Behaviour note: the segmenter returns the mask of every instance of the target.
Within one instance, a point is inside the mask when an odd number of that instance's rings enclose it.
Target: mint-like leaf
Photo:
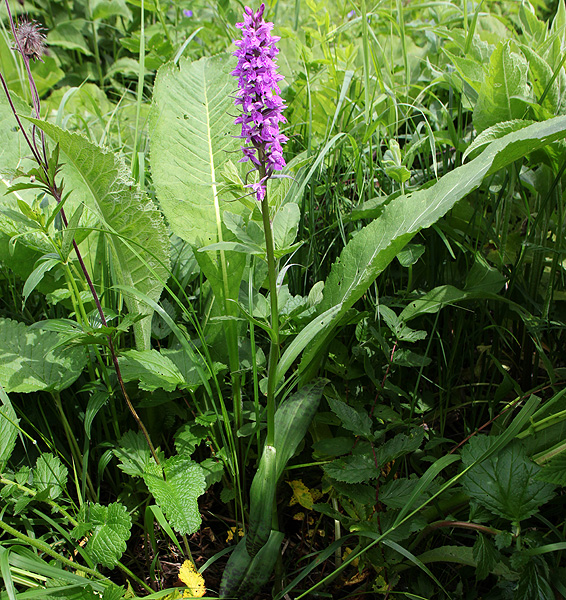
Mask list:
[[[54,500],[60,496],[67,482],[68,471],[59,458],[49,453],[44,453],[37,459],[35,468],[33,471],[33,486],[39,493],[45,492],[48,498]]]
[[[91,532],[87,545],[86,550],[95,562],[109,568],[113,568],[117,563],[126,549],[126,541],[130,538],[131,518],[127,511],[126,507],[117,502],[106,506],[98,504],[84,503],[79,513],[79,524],[72,530],[72,535],[77,539]]]
[[[190,534],[197,530],[201,522],[197,499],[205,490],[205,477],[201,466],[190,460],[179,456],[175,456],[170,458],[161,465],[149,461],[144,474],[144,480],[156,501],[167,517],[172,527],[180,534]]]

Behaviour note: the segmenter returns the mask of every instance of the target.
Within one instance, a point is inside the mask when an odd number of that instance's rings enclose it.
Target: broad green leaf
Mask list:
[[[19,420],[8,396],[0,384],[0,399],[1,403],[0,408],[0,472],[3,471],[6,464],[9,459],[14,448],[17,437]]]
[[[269,539],[273,515],[273,509],[278,480],[277,475],[277,453],[275,447],[265,444],[257,471],[253,479],[250,490],[250,504],[248,528],[246,534],[246,547],[250,557],[254,557]]]
[[[402,433],[396,435],[382,445],[376,448],[376,457],[380,468],[399,457],[416,451],[422,443],[424,436],[424,430],[419,427],[409,432],[408,434]]]
[[[24,305],[29,296],[42,280],[47,272],[49,271],[55,266],[61,263],[60,259],[51,257],[47,254],[26,280],[22,292],[24,300]]]
[[[556,597],[549,583],[549,578],[548,567],[541,561],[531,560],[520,569],[520,575],[514,598],[525,600],[548,600]]]
[[[403,267],[408,267],[416,263],[419,259],[425,252],[426,249],[424,245],[420,244],[409,244],[397,255],[397,259]]]
[[[78,378],[86,364],[87,357],[83,348],[75,348],[56,347],[62,339],[58,334],[33,328],[9,319],[0,319],[0,384],[9,392],[61,391],[69,386]]]
[[[516,120],[499,122],[481,132],[465,150],[462,159],[464,163],[468,157],[474,158],[492,142],[512,132],[517,131],[535,123],[533,120],[521,119],[514,119]]]
[[[563,451],[552,459],[542,467],[541,471],[537,473],[537,479],[546,482],[563,487],[566,487],[566,452]]]
[[[126,541],[130,538],[132,520],[125,506],[118,502],[111,503],[107,506],[89,502],[82,505],[78,518],[78,524],[71,533],[76,539],[81,539],[84,535],[88,535],[86,550],[95,563],[111,568],[115,567],[126,548]]]
[[[517,523],[531,516],[554,495],[554,486],[534,479],[541,469],[527,457],[521,442],[517,440],[482,462],[473,466],[462,476],[462,483],[467,493],[482,506],[494,513],[512,522]],[[462,450],[462,462],[464,467],[468,467],[477,461],[498,438],[476,435]]]
[[[59,23],[55,28],[50,30],[47,36],[47,44],[57,46],[65,49],[77,51],[88,56],[93,56],[84,37],[82,32],[86,25],[85,19],[75,19]]]
[[[127,6],[124,0],[91,0],[89,1],[92,19],[107,19],[114,16],[119,16],[124,17],[127,21],[132,21],[132,14],[130,10]]]
[[[529,90],[527,80],[528,64],[525,58],[510,40],[499,42],[491,57],[487,72],[479,92],[478,100],[474,109],[473,120],[476,130],[480,132],[499,122],[522,118],[527,106],[525,102]]]
[[[143,478],[156,501],[167,517],[170,524],[180,534],[192,534],[199,528],[201,521],[197,499],[205,490],[205,477],[202,468],[196,463],[184,457],[173,456],[160,465],[152,461],[147,465]]]
[[[353,455],[335,460],[330,463],[323,466],[325,473],[329,476],[339,481],[353,484],[367,482],[377,478],[380,473],[378,466],[376,466],[374,457],[371,452],[361,455]]]
[[[289,203],[284,205],[278,210],[273,219],[273,234],[275,246],[277,250],[287,248],[292,245],[295,240],[300,219],[300,210],[296,203]]]
[[[321,378],[301,388],[289,398],[281,403],[275,414],[275,421],[274,444],[277,454],[277,481],[280,477],[289,460],[295,453],[299,445],[303,440],[317,410],[324,388],[329,380]]]
[[[417,487],[419,481],[417,477],[408,478],[403,478],[395,479],[380,487],[379,494],[379,500],[389,508],[394,509],[404,508],[408,499]],[[437,492],[440,486],[431,485],[427,489],[427,494],[422,494],[415,499],[415,503],[421,504],[425,502],[428,496]]]
[[[407,434],[398,434],[381,446],[377,446],[373,449],[366,443],[367,448],[359,444],[354,453],[350,456],[335,460],[323,467],[326,474],[335,479],[347,483],[361,483],[378,477],[382,468],[388,463],[403,455],[414,451],[420,447],[424,436],[424,431],[420,427]]]
[[[358,411],[341,401],[330,396],[326,398],[331,409],[338,417],[341,421],[344,428],[352,432],[357,436],[369,437],[371,434],[371,427],[372,423],[371,419],[367,413]]]
[[[149,465],[153,460],[146,439],[141,432],[127,431],[121,438],[119,442],[119,447],[113,450],[113,454],[120,460],[119,468],[126,473],[133,476],[142,477]]]
[[[501,560],[501,556],[489,538],[482,533],[478,533],[476,540],[473,547],[473,557],[477,564],[476,576],[478,580],[483,580],[492,572],[496,565]]]
[[[59,144],[63,161],[71,167],[73,172],[72,180],[66,177],[67,189],[82,198],[85,204],[98,212],[112,256],[112,266],[117,282],[121,285],[134,288],[154,300],[158,300],[168,277],[169,255],[169,241],[163,217],[151,200],[137,190],[133,181],[127,176],[124,162],[113,152],[95,145],[80,135],[63,130],[50,123],[32,119],[52,140]],[[150,347],[151,316],[133,325],[139,351]],[[126,295],[125,300],[131,314],[147,314],[151,310],[134,296]]]
[[[240,144],[234,136],[238,134],[234,121],[233,94],[235,81],[229,72],[236,66],[230,54],[224,54],[192,62],[182,58],[179,67],[172,63],[162,66],[156,77],[150,125],[151,151],[153,180],[160,205],[175,234],[195,246],[200,247],[220,241],[222,214],[225,209],[234,212],[243,209],[243,205],[230,199],[221,199],[218,195],[218,187],[223,166],[239,148]]]
[[[123,352],[119,360],[121,371],[125,382],[137,381],[140,388],[147,391],[154,391],[159,388],[169,392],[173,391],[179,386],[183,386],[185,382],[181,373],[175,364],[168,358],[155,349],[142,351],[130,350]]]
[[[566,128],[566,117],[556,117],[509,134],[491,143],[482,154],[470,162],[448,173],[432,186],[409,195],[399,196],[386,205],[381,216],[358,232],[346,246],[338,259],[333,265],[325,286],[323,300],[318,306],[319,314],[337,307],[330,323],[325,323],[325,329],[310,345],[303,358],[301,369],[306,370],[330,339],[333,330],[343,318],[346,313],[363,295],[376,278],[418,231],[431,225],[447,213],[455,203],[477,188],[484,178],[529,153],[565,136]]]
[[[33,486],[38,492],[42,492],[46,491],[49,498],[53,500],[59,497],[62,493],[67,481],[68,471],[59,458],[49,453],[43,453],[38,458],[33,473]]]

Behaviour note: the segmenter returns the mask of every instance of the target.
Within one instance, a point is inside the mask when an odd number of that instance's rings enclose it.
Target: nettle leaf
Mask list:
[[[476,538],[473,548],[473,558],[477,563],[476,574],[477,580],[483,580],[492,572],[495,567],[501,560],[501,556],[495,546],[489,538],[480,532]]]
[[[33,486],[39,493],[45,492],[48,498],[53,500],[59,497],[62,493],[66,485],[68,474],[68,470],[59,458],[49,453],[43,453],[38,458],[33,473]]]
[[[137,381],[140,388],[147,391],[154,391],[159,388],[169,392],[173,391],[179,386],[184,386],[185,382],[181,373],[175,364],[168,358],[155,349],[142,351],[130,350],[123,352],[119,360],[120,366],[124,381]]]
[[[550,500],[554,494],[554,486],[534,479],[541,469],[528,458],[520,441],[516,441],[475,466],[462,476],[462,483],[466,492],[481,505],[498,515],[512,522],[517,523],[533,515],[542,505]],[[476,436],[470,440],[462,452],[463,467],[468,467],[478,460],[489,448],[496,438],[483,436]]]
[[[2,472],[14,449],[18,433],[18,428],[19,420],[8,396],[0,384],[0,399],[1,403],[0,408],[0,470]]]
[[[479,96],[473,112],[473,120],[476,130],[480,132],[499,122],[522,118],[527,106],[525,100],[529,91],[527,80],[529,65],[524,56],[512,41],[506,40],[499,43],[491,56],[487,73],[479,91]]]
[[[548,581],[549,576],[546,564],[538,557],[532,557],[520,570],[520,575],[514,598],[519,598],[522,600],[547,600],[556,597]]]
[[[117,563],[126,549],[126,541],[130,538],[132,521],[125,506],[116,502],[106,506],[98,504],[86,503],[81,507],[78,518],[79,524],[71,533],[77,540],[86,535],[90,536],[85,549],[91,558],[97,563],[112,569]]]
[[[376,447],[376,452],[378,463],[381,468],[390,462],[401,456],[414,452],[420,447],[424,438],[424,430],[421,428],[415,428],[407,434],[403,433],[398,434],[394,437],[386,442],[382,446]]]
[[[535,477],[539,480],[563,487],[566,487],[566,452],[563,451],[548,462],[542,468]]]
[[[342,422],[342,426],[346,429],[353,432],[357,436],[369,437],[371,434],[371,429],[372,421],[368,414],[364,412],[359,412],[342,401],[329,396],[327,397],[327,401],[331,409],[338,417]]]
[[[380,487],[379,494],[379,500],[390,509],[399,509],[404,507],[419,483],[419,478],[415,476],[411,478],[403,478],[395,479]],[[426,493],[421,494],[414,502],[417,505],[423,504],[430,496],[437,492],[440,486],[434,482],[426,488]]]
[[[311,340],[304,354],[300,367],[304,372],[318,356],[332,337],[335,328],[344,318],[348,310],[362,297],[373,282],[417,232],[430,226],[443,216],[461,199],[480,186],[484,178],[530,153],[563,137],[566,130],[566,117],[556,117],[511,133],[491,143],[481,155],[468,163],[449,172],[432,186],[407,195],[399,196],[385,206],[381,215],[358,232],[346,245],[337,261],[333,264],[325,285],[323,301],[317,306],[319,316],[313,322],[322,321],[320,316],[328,310],[328,320],[317,328],[317,337]]]
[[[380,473],[379,469],[376,465],[372,452],[359,455],[353,455],[335,460],[330,463],[323,466],[325,473],[329,476],[338,481],[346,483],[360,483],[369,481],[377,478]]]
[[[113,454],[118,458],[120,462],[119,467],[122,471],[130,475],[138,477],[143,477],[147,467],[153,460],[149,447],[145,438],[141,432],[127,431],[121,438],[119,442],[119,447],[113,450]],[[161,454],[158,449],[158,455],[161,459]]]
[[[69,386],[78,378],[86,364],[87,356],[82,348],[55,347],[61,343],[61,337],[55,333],[28,327],[24,324],[8,319],[0,319],[0,380],[7,392],[61,391]]]
[[[159,68],[154,87],[153,104],[149,127],[150,133],[153,180],[160,205],[174,233],[191,244],[199,247],[222,241],[218,237],[222,214],[226,209],[233,213],[244,211],[244,204],[219,198],[218,188],[223,168],[240,145],[237,128],[234,124],[232,95],[234,90],[234,78],[229,74],[235,63],[228,53],[194,61],[182,58],[178,66],[171,62]]]
[[[201,521],[197,500],[199,496],[203,494],[206,488],[205,477],[203,470],[200,465],[184,457],[174,456],[159,465],[152,461],[147,465],[143,476],[147,486],[158,504],[165,514],[172,527],[180,534],[192,534],[199,528]]]
[[[30,119],[59,145],[63,160],[72,171],[65,179],[68,190],[82,197],[85,204],[99,214],[102,228],[108,233],[105,238],[111,252],[113,272],[118,283],[142,293],[157,301],[169,276],[169,240],[164,220],[160,212],[147,195],[140,193],[127,174],[127,169],[122,159],[112,152],[93,144],[81,135],[64,130],[51,123],[34,119]],[[151,321],[151,309],[131,294],[125,294],[125,302],[131,314],[145,314],[149,316],[134,325],[137,348],[142,350],[150,347]]]

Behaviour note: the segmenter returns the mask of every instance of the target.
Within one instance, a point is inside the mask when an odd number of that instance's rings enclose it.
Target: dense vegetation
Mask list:
[[[285,169],[270,172],[242,159],[234,57],[244,6],[233,0],[86,0],[2,2],[0,15],[0,358],[0,600],[124,598],[360,598],[548,600],[566,597],[564,489],[566,485],[566,5],[510,0],[410,1],[273,0],[265,9],[265,19],[274,22],[284,111]],[[255,199],[263,180],[268,195]]]

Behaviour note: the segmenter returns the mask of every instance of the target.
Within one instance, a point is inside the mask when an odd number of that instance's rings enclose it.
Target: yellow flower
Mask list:
[[[200,598],[206,594],[206,589],[204,579],[201,574],[196,571],[194,564],[190,561],[186,560],[181,567],[179,571],[179,579],[188,587],[183,593],[183,598]]]
[[[237,526],[233,526],[227,531],[227,535],[226,542],[232,541],[237,531],[239,537],[243,537],[244,535],[244,531],[240,528],[235,527]]]

